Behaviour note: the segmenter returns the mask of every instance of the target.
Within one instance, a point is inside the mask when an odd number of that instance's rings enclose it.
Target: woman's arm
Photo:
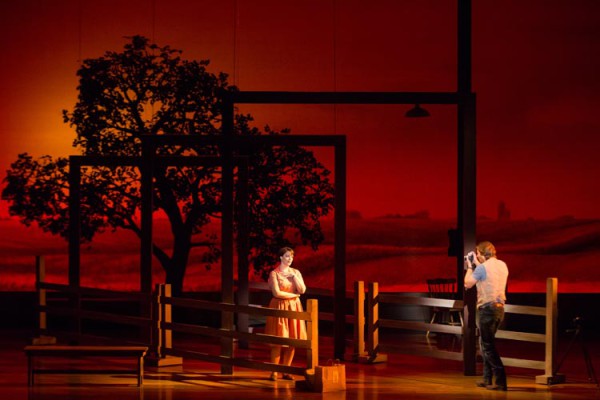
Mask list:
[[[282,299],[291,299],[299,297],[299,294],[296,294],[283,291],[280,290],[278,280],[275,271],[272,271],[269,276],[268,283],[274,297]]]
[[[304,294],[306,291],[306,286],[303,280],[303,278],[300,272],[296,269],[294,269],[294,280],[296,287],[297,290],[299,294]]]

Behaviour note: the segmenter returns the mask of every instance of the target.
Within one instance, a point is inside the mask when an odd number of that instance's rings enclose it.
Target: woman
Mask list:
[[[278,253],[280,260],[279,265],[271,271],[268,281],[270,287],[272,291],[273,296],[268,307],[282,310],[303,312],[303,308],[299,298],[301,294],[305,293],[306,289],[301,273],[296,269],[291,268],[294,255],[294,250],[288,247],[281,248]],[[305,321],[279,317],[267,317],[265,331],[266,334],[279,336],[296,339],[307,339]],[[271,363],[279,364],[281,359],[283,365],[291,365],[295,352],[295,348],[291,346],[279,345],[272,345],[271,350]],[[275,381],[278,377],[277,372],[273,372],[269,378]],[[283,379],[294,380],[290,375],[284,374]]]

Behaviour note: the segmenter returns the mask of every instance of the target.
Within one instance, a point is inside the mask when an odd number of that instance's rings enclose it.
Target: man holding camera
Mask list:
[[[466,274],[464,278],[464,283],[466,290],[476,286],[477,290],[477,325],[479,329],[481,354],[483,359],[483,381],[476,383],[480,387],[484,387],[489,390],[496,390],[507,391],[506,375],[503,364],[495,345],[495,335],[504,316],[504,306],[506,299],[505,293],[508,274],[507,264],[496,258],[496,250],[492,243],[486,241],[478,244],[474,252],[469,252],[465,258],[466,266]],[[495,385],[492,379],[495,375]]]

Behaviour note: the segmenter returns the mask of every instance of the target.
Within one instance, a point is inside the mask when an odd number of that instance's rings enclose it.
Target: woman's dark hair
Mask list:
[[[282,247],[278,252],[278,256],[281,257],[286,253],[289,252],[293,255],[294,255],[294,250],[292,248],[288,247]]]

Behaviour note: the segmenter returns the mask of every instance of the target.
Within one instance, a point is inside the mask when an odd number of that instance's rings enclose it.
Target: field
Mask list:
[[[560,292],[581,293],[600,293],[600,220],[576,220],[569,217],[551,220],[494,221],[481,220],[477,228],[479,240],[492,240],[497,247],[499,258],[507,262],[510,271],[509,288],[511,292],[541,292],[545,290],[545,278],[558,277]],[[403,218],[378,218],[374,219],[349,219],[347,233],[347,281],[349,289],[355,280],[378,281],[382,291],[426,291],[425,280],[429,278],[456,276],[456,259],[447,256],[447,231],[453,227],[453,221]],[[67,243],[62,239],[45,234],[34,228],[27,228],[11,220],[1,220],[0,225],[0,290],[11,291],[34,290],[35,255],[45,255],[48,281],[62,283],[67,282]],[[123,290],[136,290],[139,286],[139,241],[129,231],[102,234],[90,245],[82,246],[82,285]],[[315,252],[303,246],[296,246],[295,266],[301,270],[309,287],[331,288],[333,284],[333,252],[331,224],[326,222],[324,226],[327,241]],[[199,255],[193,254],[186,278],[185,291],[212,291],[220,288],[220,266],[212,265],[209,270],[199,260]],[[164,234],[169,232],[164,221],[156,220],[156,240],[164,244],[170,239]],[[164,276],[157,262],[153,267],[155,283],[164,282]]]

